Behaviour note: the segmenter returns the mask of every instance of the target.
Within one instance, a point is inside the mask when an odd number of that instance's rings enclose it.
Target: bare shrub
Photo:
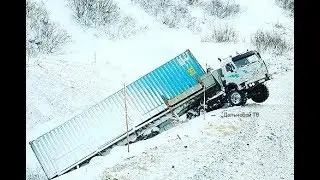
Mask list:
[[[187,4],[190,5],[194,5],[198,3],[200,1],[198,0],[187,0]]]
[[[202,0],[186,0],[182,1],[172,0],[130,0],[133,2],[139,4],[144,11],[150,15],[155,17],[158,21],[170,28],[177,28],[186,27],[192,31],[197,32],[201,31],[200,26],[194,27],[191,25],[204,23],[204,21],[200,22],[200,18],[193,17],[191,13],[188,8],[188,6],[198,6],[206,12],[210,14],[221,18],[225,18],[237,14],[240,10],[240,5],[233,3],[224,3],[220,0],[200,1]]]
[[[151,15],[152,15],[156,17],[158,14],[163,13],[163,11],[169,7],[168,1],[166,0],[130,0],[133,2],[139,4],[144,11]]]
[[[72,10],[74,19],[84,28],[93,28],[97,36],[106,36],[111,39],[127,38],[137,33],[139,29],[136,25],[136,23],[134,19],[121,13],[120,9],[116,3],[112,0],[68,0],[67,6]]]
[[[115,24],[111,27],[106,28],[108,29],[104,29],[105,33],[107,33],[109,37],[109,38],[114,39],[128,38],[133,35],[137,33],[139,32],[137,31],[143,30],[138,28],[140,27],[136,27],[136,25],[135,21],[132,17],[128,16],[124,16],[118,20],[116,24]]]
[[[188,17],[187,20],[186,27],[194,33],[200,33],[202,30],[201,26],[201,22],[198,21],[197,18],[193,17]]]
[[[162,23],[170,28],[176,28],[178,23],[178,19],[174,17],[174,15],[170,13],[167,14],[169,15],[164,15],[160,17],[160,20]]]
[[[61,28],[58,24],[50,20],[49,14],[45,8],[43,3],[39,3],[28,0],[26,3],[26,49],[27,55],[31,57],[35,57],[40,54],[49,54],[59,52],[64,45],[71,41],[71,38],[65,30]]]
[[[252,36],[251,41],[251,43],[256,47],[258,51],[264,52],[266,51],[270,51],[276,54],[277,55],[281,55],[286,52],[290,50],[291,48],[285,39],[279,33],[275,32],[271,32],[259,30]]]
[[[111,0],[68,0],[68,7],[72,10],[73,14],[73,16],[78,23],[86,27],[92,27],[111,26],[114,22],[118,20],[120,13],[119,8],[116,3]]]
[[[229,2],[231,1],[223,2],[220,0],[210,0],[212,1],[201,3],[204,5],[202,5],[205,11],[212,15],[222,19],[225,18],[236,15],[237,14],[240,12],[240,6],[239,4],[231,3]]]
[[[202,41],[207,42],[214,42],[218,43],[229,42],[237,42],[238,40],[238,34],[232,26],[228,25],[224,25],[222,26],[214,26],[210,32],[203,38],[202,37]]]
[[[282,8],[287,11],[289,11],[290,15],[293,16],[294,14],[294,0],[276,0],[276,4]]]
[[[274,27],[278,29],[285,29],[284,25],[278,22],[274,24]]]
[[[162,23],[166,25],[170,28],[178,28],[179,26],[183,21],[187,16],[188,18],[189,13],[187,8],[182,6],[183,5],[172,5],[167,10],[163,9],[163,13],[162,14],[158,14],[158,18],[160,19]]]
[[[144,11],[153,16],[159,21],[170,28],[178,28],[187,21],[187,18],[190,17],[190,13],[187,8],[185,4],[171,0],[130,0],[133,2],[139,4]]]

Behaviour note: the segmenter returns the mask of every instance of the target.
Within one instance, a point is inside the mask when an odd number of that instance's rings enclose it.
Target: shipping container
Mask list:
[[[62,174],[75,167],[84,161],[95,155],[104,148],[112,145],[113,140],[121,136],[126,133],[124,93],[124,89],[122,89],[59,126],[30,142],[31,147],[34,153],[48,178],[51,179]],[[171,106],[175,105],[191,94],[201,89],[200,79],[206,73],[189,50],[187,50],[171,60],[125,87],[128,117],[129,129],[141,127],[142,124],[167,110]]]

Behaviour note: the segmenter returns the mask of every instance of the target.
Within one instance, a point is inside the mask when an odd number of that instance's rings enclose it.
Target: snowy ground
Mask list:
[[[280,8],[274,5],[273,0],[236,0],[242,6],[242,12],[232,19],[214,22],[233,25],[239,33],[239,41],[235,43],[222,43],[202,42],[204,33],[196,33],[184,28],[178,29],[172,29],[165,27],[141,9],[137,4],[133,4],[128,0],[116,0],[124,13],[136,20],[136,28],[143,28],[136,35],[127,39],[111,40],[104,37],[98,37],[93,31],[80,29],[71,19],[64,0],[43,0],[51,13],[52,19],[60,23],[72,36],[73,42],[64,49],[65,54],[50,56],[41,56],[35,59],[27,59],[26,80],[27,87],[26,132],[26,165],[32,174],[43,174],[41,168],[29,146],[28,142],[34,139],[100,101],[121,88],[124,82],[129,83],[159,66],[189,48],[203,67],[207,64],[215,68],[219,68],[218,57],[222,58],[253,48],[250,42],[250,37],[257,29],[272,29],[277,22],[283,25],[283,36],[293,43],[293,19],[286,16]],[[270,96],[266,103],[256,104],[249,100],[247,106],[222,109],[206,114],[206,120],[200,117],[180,125],[149,140],[136,143],[130,146],[130,154],[126,152],[126,147],[120,147],[113,149],[109,155],[104,157],[94,158],[89,165],[57,178],[57,180],[76,179],[97,179],[101,180],[128,179],[293,179],[293,51],[279,57],[267,52],[262,54],[269,67],[270,72],[275,75],[275,79],[269,82]],[[258,112],[260,117],[234,118],[221,118],[224,112],[233,113],[249,113]],[[197,25],[205,29],[211,22],[199,11],[195,8],[191,11],[199,20],[207,23]]]

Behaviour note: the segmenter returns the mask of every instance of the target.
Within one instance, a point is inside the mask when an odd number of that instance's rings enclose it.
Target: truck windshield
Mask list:
[[[245,56],[238,58],[232,58],[232,60],[235,64],[238,67],[236,68],[242,67],[249,64],[253,63],[260,60],[259,59],[254,53],[252,54],[247,55],[249,56]]]

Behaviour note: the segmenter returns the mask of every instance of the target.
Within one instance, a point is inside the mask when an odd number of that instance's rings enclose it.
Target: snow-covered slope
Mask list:
[[[50,17],[70,33],[73,41],[63,49],[64,54],[48,56],[40,56],[34,59],[27,59],[26,90],[27,116],[26,129],[27,167],[33,169],[38,173],[43,174],[39,164],[27,143],[86,109],[95,104],[121,88],[124,82],[129,83],[159,66],[189,48],[203,67],[207,64],[215,68],[219,67],[218,57],[223,58],[245,50],[254,48],[250,42],[251,35],[258,29],[272,29],[276,23],[283,25],[284,36],[293,44],[293,19],[289,17],[271,0],[235,0],[240,4],[241,12],[233,18],[224,20],[210,19],[204,15],[201,9],[194,7],[189,8],[192,13],[198,20],[197,26],[202,28],[201,32],[191,30],[186,28],[172,29],[165,26],[149,14],[143,11],[141,7],[130,0],[116,0],[123,14],[132,17],[135,21],[135,28],[139,29],[136,34],[128,38],[110,39],[106,36],[101,36],[97,31],[80,28],[72,19],[65,0],[42,0],[51,14]],[[133,145],[130,153],[133,157],[136,148],[138,156],[123,162],[125,167],[121,172],[120,163],[114,167],[111,166],[116,163],[115,158],[124,156],[125,147],[114,149],[104,164],[110,168],[105,171],[116,176],[127,171],[136,175],[137,179],[148,177],[145,173],[154,173],[154,179],[168,178],[171,172],[173,177],[177,177],[183,171],[181,162],[190,162],[182,156],[174,168],[169,167],[169,171],[163,171],[176,155],[168,153],[162,161],[160,150],[156,156],[151,154],[156,151],[148,149],[162,143],[164,144],[158,147],[164,150],[175,144],[183,144],[190,140],[190,145],[186,148],[170,149],[177,154],[192,149],[189,153],[197,150],[196,146],[205,147],[210,143],[217,143],[221,137],[220,135],[206,135],[201,128],[209,127],[209,134],[219,132],[219,124],[232,123],[242,127],[235,130],[229,130],[234,132],[221,138],[232,138],[214,145],[221,151],[224,149],[232,154],[231,149],[239,146],[252,138],[256,138],[258,145],[238,150],[252,152],[256,157],[260,155],[256,147],[263,152],[278,153],[278,148],[268,146],[267,142],[258,136],[268,134],[271,127],[276,135],[276,128],[280,128],[281,123],[277,125],[281,118],[288,121],[280,121],[290,130],[279,133],[289,139],[281,140],[273,137],[280,147],[283,140],[288,142],[287,146],[294,145],[291,141],[293,125],[288,122],[292,120],[292,101],[288,101],[284,97],[293,98],[293,92],[289,90],[292,86],[293,52],[289,52],[279,57],[269,53],[261,53],[268,64],[271,72],[277,74],[277,79],[269,83],[271,95],[267,102],[260,105],[251,104],[240,109],[234,108],[228,109],[228,111],[261,112],[260,117],[256,119],[249,118],[244,120],[228,119],[216,119],[224,110],[215,111],[207,115],[207,121],[203,121],[199,118],[182,125],[145,142],[140,142]],[[240,40],[236,43],[221,43],[203,42],[202,39],[211,24],[230,24],[237,30]],[[128,169],[129,165],[144,158],[140,146],[148,148],[146,157],[157,156],[156,165],[148,164],[147,170]],[[225,161],[219,167],[213,166],[206,160],[192,165],[198,166],[207,166],[221,171],[212,173],[218,175],[223,173],[230,174],[233,169],[238,166],[232,165],[228,169]],[[86,168],[82,168],[60,178],[75,179],[71,174],[83,175],[82,170],[92,174],[83,176],[91,179],[98,174],[90,170]],[[291,179],[291,148],[287,153],[278,155],[288,156],[287,162],[276,167],[286,168],[287,178]],[[207,171],[205,167],[181,175],[182,179],[193,176],[205,179],[199,173]],[[238,164],[246,159],[252,163],[258,163],[254,156],[242,152],[245,157],[232,163]],[[257,170],[251,170],[260,175],[252,175],[258,179],[263,179],[261,175],[263,167],[257,166]],[[207,156],[212,153],[213,158],[221,157],[212,149],[206,149]],[[253,127],[259,126],[262,132],[258,135],[251,131]],[[248,173],[246,169],[252,166],[245,164],[239,172]],[[243,132],[247,132],[248,138],[238,139]],[[266,112],[275,111],[270,121]],[[272,163],[268,161],[266,168],[271,170]],[[191,131],[195,133],[194,138],[190,139]],[[178,132],[181,140],[175,139]],[[191,160],[192,153],[187,155]],[[123,179],[131,176],[124,175]],[[172,143],[166,141],[171,138]],[[197,155],[201,156],[201,149]],[[120,172],[111,168],[118,168]],[[282,77],[282,73],[288,73]],[[211,117],[212,113],[217,115]],[[190,135],[185,133],[190,131]]]

